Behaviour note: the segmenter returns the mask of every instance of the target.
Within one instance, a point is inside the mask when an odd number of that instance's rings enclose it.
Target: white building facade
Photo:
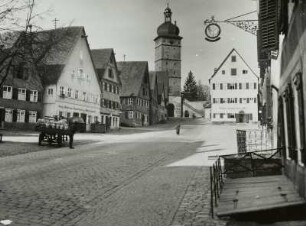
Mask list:
[[[84,29],[81,27],[72,27],[72,35],[76,37],[67,41],[67,46],[69,46],[70,52],[64,55],[61,65],[52,63],[57,59],[51,60],[47,59],[47,67],[48,73],[43,76],[51,76],[55,79],[51,80],[45,78],[45,80],[50,80],[45,86],[43,105],[43,116],[62,116],[68,118],[74,116],[82,117],[86,123],[86,130],[90,131],[90,124],[100,121],[100,99],[101,91],[98,79],[91,56]],[[58,61],[63,56],[59,53],[54,53],[55,56],[60,54]]]
[[[218,68],[216,68],[214,73],[210,79],[209,78],[211,93],[211,121],[216,122],[236,122],[240,123],[247,122],[258,122],[258,77],[252,70],[238,52],[234,48],[231,51]]]

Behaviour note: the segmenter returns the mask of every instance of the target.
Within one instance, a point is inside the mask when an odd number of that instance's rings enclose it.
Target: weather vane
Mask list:
[[[221,30],[221,28],[218,23],[226,23],[231,24],[243,30],[256,36],[257,34],[258,24],[258,20],[252,19],[243,20],[237,19],[237,18],[245,16],[256,12],[257,11],[253,11],[248,13],[247,13],[234,17],[230,18],[226,20],[220,21],[215,20],[214,16],[212,16],[210,20],[206,19],[204,22],[204,26],[206,26],[204,31],[206,36],[205,38],[207,41],[214,42],[220,40]]]

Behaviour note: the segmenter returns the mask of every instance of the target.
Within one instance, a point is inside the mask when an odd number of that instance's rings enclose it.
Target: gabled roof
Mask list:
[[[127,61],[129,62],[123,61],[125,62],[119,62],[117,63],[118,69],[120,72],[120,76],[122,84],[122,89],[121,96],[137,96],[139,92],[144,77],[148,72],[148,62],[146,61]]]
[[[86,37],[84,27],[65,27],[67,28],[62,28],[50,30],[43,31],[38,33],[37,36],[41,41],[51,39],[54,37],[58,37],[56,44],[52,45],[39,64],[39,71],[41,75],[44,85],[56,84],[62,72],[71,53],[80,37]]]
[[[48,30],[37,33],[37,37],[42,41],[46,40],[51,39],[54,37],[58,39],[55,44],[51,46],[51,47],[45,56],[42,60],[41,63],[49,65],[54,65],[65,64],[65,63],[69,57],[73,49],[80,37],[86,37],[84,27],[79,26],[81,27],[70,27],[54,29],[52,30]]]
[[[38,37],[42,40],[48,40],[53,37],[57,38],[56,43],[49,49],[44,58],[40,60],[39,69],[44,85],[56,84],[74,48],[80,38],[84,38],[85,41],[88,48],[90,59],[94,68],[94,63],[91,54],[84,27],[80,26],[78,27],[69,27],[50,30],[44,31],[38,33]]]
[[[104,49],[95,49],[91,50],[91,53],[95,67],[96,70],[98,74],[100,80],[102,79],[105,71],[112,58],[113,58],[113,60],[115,67],[118,76],[117,77],[119,84],[121,84],[121,79],[119,75],[118,67],[116,61],[114,51],[112,48],[108,48]]]
[[[236,51],[234,47],[225,58],[221,64],[219,66],[214,72],[214,74],[210,77],[209,81],[209,83],[211,79],[217,74],[224,64],[228,59],[230,55],[234,52],[238,53],[237,54],[243,61],[254,75],[258,78],[258,77],[248,64],[246,62],[243,57],[239,54],[237,50]]]
[[[110,60],[111,56],[113,52],[113,50],[112,48],[109,48],[105,49],[95,49],[91,50],[91,52],[95,66],[96,69],[105,69]]]

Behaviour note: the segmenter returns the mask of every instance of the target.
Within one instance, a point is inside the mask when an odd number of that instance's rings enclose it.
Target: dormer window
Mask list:
[[[112,68],[108,69],[108,76],[109,78],[113,78],[114,77],[112,69],[110,69]]]
[[[236,62],[236,56],[232,56],[231,58],[231,62]]]

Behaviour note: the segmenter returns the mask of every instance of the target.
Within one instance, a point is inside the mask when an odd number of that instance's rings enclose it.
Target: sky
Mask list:
[[[113,48],[115,52],[117,61],[124,61],[123,55],[126,55],[125,61],[149,61],[149,70],[154,70],[154,39],[157,35],[156,31],[158,26],[164,22],[164,17],[163,13],[168,1],[172,12],[172,21],[176,21],[177,25],[180,29],[180,34],[183,38],[182,43],[182,87],[189,71],[192,71],[197,81],[200,80],[204,84],[208,84],[208,80],[213,73],[214,69],[219,66],[233,47],[239,52],[254,71],[258,74],[256,36],[248,33],[230,24],[220,24],[221,28],[221,39],[217,42],[206,42],[204,32],[204,20],[209,19],[214,15],[216,20],[223,20],[256,10],[258,4],[253,0],[41,0],[37,1],[36,12],[41,13],[42,17],[38,22],[40,26],[46,29],[54,28],[54,18],[58,18],[57,27],[68,26],[84,26],[91,49],[102,48]],[[256,12],[253,17],[256,18]]]

